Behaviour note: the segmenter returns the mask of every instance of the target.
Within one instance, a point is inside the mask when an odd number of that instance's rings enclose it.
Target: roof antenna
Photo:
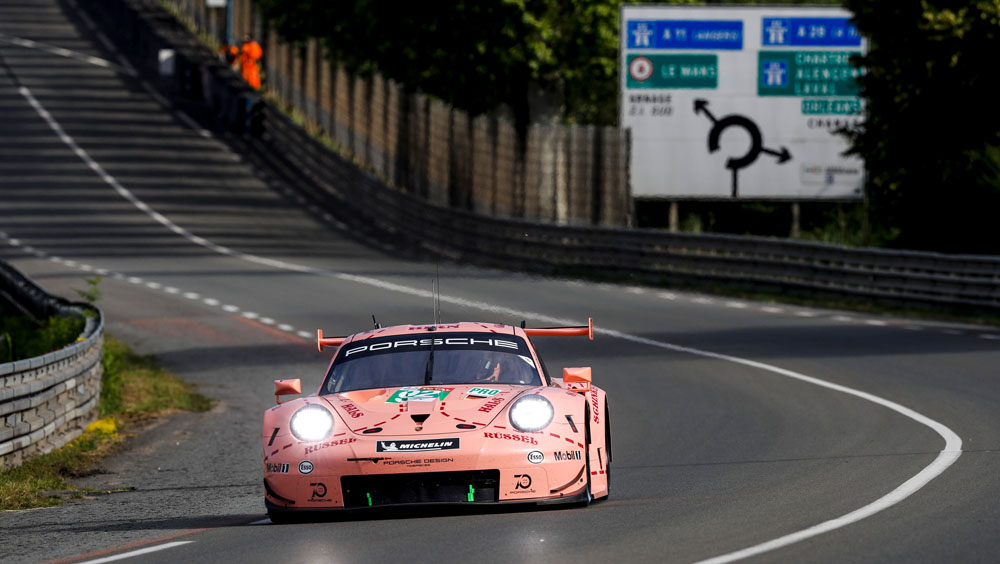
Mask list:
[[[377,322],[374,314],[372,314],[372,319],[374,326],[375,329],[380,329],[381,327],[379,323]]]
[[[440,284],[439,263],[436,262],[436,274],[434,287],[436,287],[436,292],[434,292],[434,316],[435,324],[441,324],[440,299]]]

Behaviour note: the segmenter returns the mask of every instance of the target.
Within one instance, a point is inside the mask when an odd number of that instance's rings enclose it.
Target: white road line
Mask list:
[[[784,309],[779,307],[771,306],[764,306],[766,307],[761,307],[760,310],[761,311],[768,313],[783,313]]]
[[[831,318],[832,320],[842,322],[853,322],[854,320],[853,318],[846,316],[840,315],[838,315]]]
[[[221,306],[223,310],[229,313],[235,313],[240,311],[240,308],[234,305],[227,305],[229,304]]]
[[[26,48],[38,50],[62,57],[69,58],[93,65],[113,70],[131,76],[137,76],[137,72],[131,66],[119,65],[107,60],[36,41],[13,36],[4,33],[0,33],[0,41]]]
[[[874,326],[884,326],[889,325],[884,321],[878,320],[874,320],[870,319],[865,321],[866,324]]]
[[[658,298],[669,300],[675,300],[677,297],[677,295],[673,293],[669,292],[661,292],[657,294]]]
[[[168,549],[194,542],[195,541],[177,541],[169,543],[163,544],[136,550],[124,553],[97,559],[80,562],[77,564],[99,564],[116,561]]]
[[[732,301],[727,301],[723,303],[727,307],[737,309],[744,309],[748,307],[748,304],[742,302]]]
[[[978,335],[981,338],[991,340],[1000,340],[1000,334],[993,334],[986,333]]]
[[[704,297],[698,297],[691,300],[695,303],[706,305],[714,304],[715,303],[712,299]]]
[[[250,525],[257,525],[270,524],[273,522],[268,518],[266,518],[261,520],[249,523],[247,524]]]
[[[211,138],[211,133],[203,128],[198,124],[189,116],[185,113],[177,109],[174,114],[178,119],[201,136],[205,138]]]
[[[852,512],[788,535],[705,561],[714,563],[729,562],[777,549],[854,523],[893,506],[916,492],[951,466],[961,455],[962,440],[950,428],[902,405],[872,394],[760,362],[672,344],[607,329],[595,331],[600,334],[668,350],[730,362],[766,371],[856,397],[885,407],[932,429],[944,439],[945,445],[933,462],[907,481],[884,496]],[[194,243],[222,254],[253,263],[294,272],[316,274],[429,299],[433,296],[430,291],[363,276],[340,273],[244,253],[216,244],[194,235],[155,211],[143,211],[168,229]],[[147,206],[110,175],[70,138],[31,94],[27,88],[22,86],[19,91],[59,137],[109,185],[124,198],[141,210]],[[535,312],[517,310],[493,304],[441,294],[438,301],[459,306],[562,325],[578,325],[579,321],[557,318]],[[243,312],[246,318],[252,312]]]

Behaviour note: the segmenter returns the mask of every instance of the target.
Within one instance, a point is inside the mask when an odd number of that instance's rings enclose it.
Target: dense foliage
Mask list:
[[[1000,51],[1000,0],[942,0],[915,2],[889,2],[874,0],[847,0],[862,33],[871,38],[870,52],[860,63],[868,70],[861,83],[868,110],[865,127],[853,137],[856,152],[864,158],[868,168],[872,223],[894,227],[898,229],[897,247],[1000,254],[1000,241],[992,227],[993,216],[1000,210],[1000,107],[997,103],[997,55]]]
[[[73,343],[83,330],[85,323],[82,318],[53,316],[42,322],[38,322],[24,315],[4,300],[0,298],[0,364],[40,356],[61,348]]]

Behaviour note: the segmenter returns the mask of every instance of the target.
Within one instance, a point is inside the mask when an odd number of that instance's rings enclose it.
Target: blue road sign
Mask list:
[[[629,20],[627,24],[627,49],[725,50],[743,50],[743,22],[739,20]]]
[[[775,18],[763,17],[762,22],[762,45],[770,47],[789,46],[834,47],[861,46],[861,36],[857,29],[848,18]]]

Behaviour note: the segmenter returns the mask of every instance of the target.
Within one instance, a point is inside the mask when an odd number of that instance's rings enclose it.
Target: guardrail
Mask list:
[[[645,281],[758,289],[825,297],[848,297],[907,305],[936,305],[996,313],[1000,310],[1000,257],[956,256],[933,253],[856,248],[818,243],[757,237],[675,233],[658,230],[560,226],[486,216],[439,206],[394,189],[326,147],[266,101],[257,98],[205,48],[197,49],[185,38],[184,68],[198,68],[203,88],[211,94],[206,101],[229,134],[229,140],[263,171],[283,181],[339,220],[353,235],[389,248],[421,252],[477,264],[543,272],[622,277]],[[109,22],[108,32],[142,42],[142,36],[128,27],[145,26],[159,43],[179,35],[177,22],[166,22],[155,5],[134,0],[104,0],[103,5],[129,8],[130,16]],[[181,85],[176,92],[189,93],[199,90]],[[174,26],[169,30],[156,30],[157,26]],[[246,108],[235,114],[230,108]]]
[[[86,426],[96,419],[101,388],[103,337],[103,318],[100,310],[86,305],[74,304],[48,294],[14,268],[0,261],[0,294],[9,301],[22,307],[35,317],[44,319],[53,315],[82,317],[87,321],[77,343],[38,357],[0,364],[0,467],[20,464],[26,457],[46,452],[64,445],[81,434]]]

